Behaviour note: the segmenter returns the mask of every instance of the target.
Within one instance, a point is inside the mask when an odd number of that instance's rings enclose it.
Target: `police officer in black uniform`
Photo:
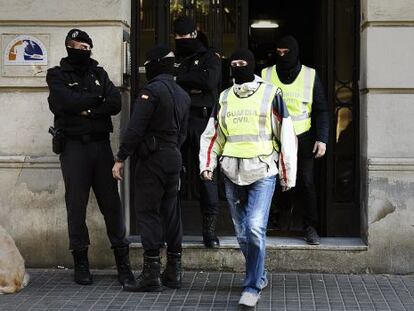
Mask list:
[[[182,162],[180,148],[186,137],[190,99],[186,92],[174,81],[173,74],[175,57],[173,52],[166,47],[158,46],[149,51],[146,55],[145,69],[148,83],[140,93],[135,103],[133,114],[126,130],[123,136],[113,169],[113,176],[117,179],[122,179],[123,161],[136,151],[139,159],[135,172],[135,207],[138,225],[141,231],[141,239],[144,250],[144,261],[142,273],[138,278],[136,286],[131,286],[126,290],[135,291],[159,291],[163,288],[161,284],[171,288],[181,288],[181,273],[182,229],[180,206],[177,201],[180,173]],[[167,243],[167,266],[160,278],[160,249],[164,243],[164,236]],[[165,232],[162,231],[165,223]]]
[[[129,243],[126,237],[124,214],[122,209],[116,181],[112,178],[111,171],[114,161],[109,138],[109,133],[113,131],[111,116],[119,113],[121,109],[121,95],[109,78],[107,73],[103,68],[98,66],[98,62],[90,58],[93,45],[92,41],[87,33],[78,29],[71,29],[67,35],[65,42],[68,56],[61,59],[60,66],[49,69],[46,78],[50,93],[48,100],[50,109],[54,115],[54,123],[56,130],[63,132],[64,138],[63,150],[59,150],[61,166],[64,181],[70,246],[74,258],[75,282],[85,285],[92,283],[92,277],[89,270],[88,255],[89,236],[85,220],[87,205],[91,186],[95,194],[100,210],[104,216],[108,236],[114,251],[118,272],[118,279],[122,285],[135,283],[129,262]]]
[[[174,27],[176,47],[176,82],[191,96],[191,106],[189,119],[187,140],[182,150],[183,155],[186,156],[190,148],[191,160],[195,165],[197,173],[199,168],[199,161],[198,157],[200,146],[200,137],[206,126],[213,107],[216,103],[218,98],[218,89],[221,73],[221,62],[220,57],[211,49],[207,49],[197,38],[196,26],[193,20],[186,16],[181,16],[174,21]],[[200,182],[200,205],[203,216],[203,227],[202,232],[204,245],[209,248],[219,247],[219,241],[216,235],[216,222],[218,211],[218,196],[217,181],[215,177],[212,181],[204,181],[199,178],[195,178]]]

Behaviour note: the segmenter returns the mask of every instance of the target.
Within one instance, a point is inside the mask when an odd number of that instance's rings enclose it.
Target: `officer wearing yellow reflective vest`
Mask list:
[[[295,201],[302,205],[304,225],[305,239],[309,244],[318,245],[320,240],[317,231],[319,221],[318,214],[317,200],[314,182],[314,159],[324,156],[328,139],[329,123],[326,99],[322,85],[315,70],[301,64],[299,60],[299,48],[296,39],[291,36],[286,36],[277,43],[277,65],[263,69],[262,78],[281,89],[283,99],[286,104],[293,122],[295,132],[298,138],[298,158],[297,185],[294,196]]]
[[[240,248],[246,260],[246,274],[243,285],[243,290],[239,304],[251,307],[255,306],[263,289],[268,285],[264,264],[265,252],[266,230],[272,197],[277,182],[276,175],[280,174],[280,181],[283,191],[295,186],[297,144],[292,122],[287,109],[275,86],[254,75],[255,58],[251,51],[242,49],[233,53],[230,59],[234,85],[221,93],[218,105],[213,112],[206,128],[201,137],[199,158],[201,178],[205,180],[211,180],[213,172],[217,165],[217,158],[220,158],[220,168],[224,175],[225,192]]]

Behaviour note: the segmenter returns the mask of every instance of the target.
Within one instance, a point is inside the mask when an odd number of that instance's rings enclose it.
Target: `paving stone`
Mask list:
[[[54,311],[65,311],[74,310],[78,311],[119,310],[127,311],[144,310],[160,311],[165,310],[206,310],[215,311],[240,310],[237,304],[241,290],[240,285],[243,278],[242,274],[211,272],[185,272],[183,287],[179,290],[167,289],[159,293],[133,293],[123,292],[117,281],[115,271],[94,271],[94,284],[90,286],[80,286],[72,282],[72,271],[50,270],[29,270],[31,281],[29,286],[17,294],[0,296],[0,310],[10,311],[21,310],[39,311],[43,310]],[[256,310],[314,311],[414,311],[414,278],[410,276],[366,275],[348,275],[295,273],[269,274],[269,286],[264,290]]]

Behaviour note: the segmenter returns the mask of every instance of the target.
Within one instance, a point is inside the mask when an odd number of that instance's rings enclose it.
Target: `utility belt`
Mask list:
[[[145,137],[138,150],[138,157],[145,160],[152,154],[162,150],[171,149],[178,149],[178,145],[177,142],[172,142],[163,140],[154,136],[149,136]]]
[[[190,115],[195,117],[204,118],[209,118],[211,114],[212,110],[212,108],[208,107],[199,107],[191,106],[190,109]]]
[[[92,142],[109,140],[109,133],[92,133],[90,134],[78,135],[74,135],[66,134],[65,137],[69,140],[73,140],[80,141],[83,143],[87,143]]]

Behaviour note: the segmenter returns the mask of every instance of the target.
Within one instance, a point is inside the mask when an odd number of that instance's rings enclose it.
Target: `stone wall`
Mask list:
[[[71,263],[68,245],[64,189],[58,158],[51,151],[51,137],[46,131],[52,123],[53,117],[49,110],[47,101],[48,91],[44,77],[5,77],[0,74],[0,122],[2,130],[0,145],[0,224],[5,227],[15,240],[28,265],[34,267],[51,267],[59,265],[65,266]],[[58,66],[60,59],[66,55],[64,40],[67,33],[71,28],[80,28],[89,33],[94,43],[93,56],[108,72],[109,76],[116,86],[122,86],[122,45],[124,33],[130,33],[130,0],[80,0],[64,1],[42,0],[33,1],[25,0],[12,2],[5,0],[0,0],[0,34],[49,34],[48,67]],[[92,192],[88,211],[87,221],[91,237],[91,261],[94,266],[104,266],[113,265],[109,242],[106,237],[103,218],[98,209]],[[113,148],[117,148],[121,116],[113,118],[115,130],[113,136]],[[127,118],[129,109],[129,93],[123,89],[123,109],[122,118]]]
[[[414,203],[414,146],[413,142],[414,126],[414,65],[412,51],[414,48],[414,3],[409,0],[388,1],[384,0],[366,0],[362,2],[361,41],[361,136],[363,189],[362,206],[363,218],[362,230],[368,241],[367,264],[372,272],[410,273],[414,271]]]

